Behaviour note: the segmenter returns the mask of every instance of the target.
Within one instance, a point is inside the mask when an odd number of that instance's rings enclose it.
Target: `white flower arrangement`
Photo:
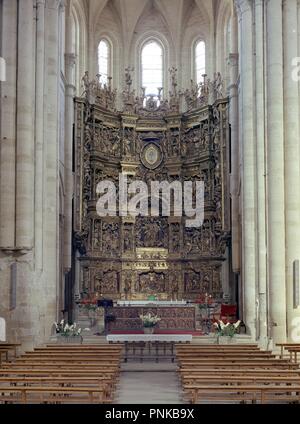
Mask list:
[[[79,326],[78,328],[76,323],[74,323],[70,325],[67,322],[66,324],[64,319],[63,319],[59,322],[61,323],[54,323],[56,329],[56,333],[60,334],[63,336],[67,337],[71,337],[80,336],[82,331],[82,330]],[[85,328],[84,331],[90,331],[90,329],[89,328]]]
[[[233,337],[237,332],[238,328],[240,325],[241,321],[239,319],[238,321],[234,323],[230,323],[230,322],[225,323],[221,320],[220,320],[217,322],[213,323],[214,327],[215,327],[216,333],[219,336],[226,336]]]
[[[140,319],[142,320],[144,328],[145,327],[155,327],[156,324],[160,321],[161,321],[161,317],[160,319],[157,315],[154,315],[150,313],[144,315],[140,315]]]

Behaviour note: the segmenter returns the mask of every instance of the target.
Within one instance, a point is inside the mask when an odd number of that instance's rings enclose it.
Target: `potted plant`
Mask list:
[[[154,331],[154,329],[157,324],[161,319],[156,315],[149,313],[148,314],[142,315],[140,315],[140,319],[142,320],[144,331],[145,334],[152,334]]]
[[[82,329],[78,327],[76,323],[71,324],[65,323],[64,319],[58,323],[54,323],[56,330],[57,337],[63,342],[68,343],[82,343],[83,339],[81,335]],[[87,328],[83,330],[90,330]]]
[[[241,322],[239,319],[238,321],[234,323],[229,323],[231,322],[224,323],[221,319],[213,324],[214,326],[217,338],[217,343],[220,344],[227,344],[231,342],[234,336],[238,331]]]

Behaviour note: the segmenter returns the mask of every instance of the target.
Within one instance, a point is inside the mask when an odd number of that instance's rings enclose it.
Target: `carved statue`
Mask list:
[[[128,296],[128,295],[131,291],[131,287],[132,281],[129,275],[127,275],[125,279],[124,288],[125,296],[127,300]]]
[[[224,94],[223,93],[223,80],[221,75],[220,72],[216,72],[214,75],[214,80],[213,85],[215,92],[216,99],[218,99],[223,98]]]
[[[89,74],[87,70],[82,78],[82,85],[84,89],[83,95],[87,95],[89,92],[89,85],[90,83],[89,78]]]
[[[145,293],[163,293],[165,290],[165,277],[163,273],[149,272],[150,273],[145,273],[140,275],[139,278],[139,291]]]
[[[179,253],[180,251],[180,224],[172,224],[172,251],[175,253]]]
[[[95,276],[95,287],[97,291],[103,294],[108,293],[108,294],[117,293],[119,289],[119,284],[118,280],[119,280],[117,271],[112,270],[106,272],[100,273]]]
[[[132,73],[134,72],[134,68],[132,67],[127,67],[125,70],[125,83],[128,88],[129,91],[130,89],[130,88],[132,84]]]
[[[132,238],[132,234],[130,229],[126,228],[124,230],[124,237],[123,235],[124,243],[124,252],[133,250]]]

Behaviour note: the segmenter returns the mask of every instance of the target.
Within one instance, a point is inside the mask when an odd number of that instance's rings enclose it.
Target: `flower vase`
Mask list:
[[[61,334],[58,334],[57,337],[57,343],[64,344],[69,344],[67,343],[74,344],[82,344],[83,340],[83,339],[81,335],[75,336],[65,336]]]
[[[233,338],[229,336],[218,336],[217,340],[217,344],[222,344],[226,345],[232,343],[232,340]]]
[[[154,327],[144,327],[144,334],[153,334],[154,330]]]

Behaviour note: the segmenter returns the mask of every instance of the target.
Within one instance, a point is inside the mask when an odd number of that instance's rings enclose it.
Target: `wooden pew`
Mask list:
[[[37,375],[33,376],[12,376],[0,377],[0,393],[2,386],[8,383],[17,387],[22,386],[51,386],[53,387],[57,385],[59,387],[96,387],[101,388],[105,391],[107,400],[111,396],[114,390],[116,385],[116,381],[111,375],[107,374],[108,375],[96,376],[73,376],[75,375],[70,376],[66,375],[57,377],[48,376]]]
[[[247,351],[260,350],[260,349],[257,345],[237,344],[229,344],[227,345],[223,344],[217,345],[219,344],[180,344],[176,343],[175,345],[176,349],[179,349],[189,351],[195,349],[201,349],[214,351],[223,350],[238,350]]]
[[[70,343],[66,344],[56,344],[49,345],[43,346],[37,346],[36,345],[35,350],[45,350],[43,349],[52,350],[66,350],[70,349],[83,350],[81,351],[94,349],[97,350],[106,350],[108,351],[121,350],[123,346],[123,342],[117,345],[111,345],[107,343],[103,344],[95,344],[91,345],[83,344],[74,344]]]
[[[178,372],[181,377],[185,376],[189,377],[198,376],[205,376],[208,378],[216,376],[240,376],[250,376],[254,375],[259,376],[289,376],[291,377],[300,376],[300,369],[294,369],[278,368],[272,367],[267,369],[263,367],[264,368],[234,368],[230,367],[222,369],[211,368],[207,368],[178,368],[177,372]]]
[[[219,363],[217,364],[213,362],[209,362],[201,364],[194,365],[188,364],[186,365],[184,364],[180,366],[180,370],[186,371],[189,369],[198,370],[213,369],[215,373],[221,370],[231,369],[233,370],[237,369],[241,370],[245,368],[250,369],[262,369],[266,370],[270,369],[285,370],[283,369],[290,370],[298,370],[299,368],[298,364],[291,363],[279,364],[273,364],[257,362],[246,363],[233,363],[225,364]]]
[[[20,345],[21,347],[21,343],[12,343],[0,342],[0,350],[1,348],[5,349],[8,348],[8,349],[13,351],[14,355],[15,358],[17,355],[17,349]]]
[[[193,375],[187,375],[183,374],[181,378],[184,387],[187,387],[192,384],[226,384],[224,385],[232,384],[259,383],[263,384],[290,383],[296,383],[300,385],[300,376],[281,376],[259,375],[261,376],[253,375],[243,375],[227,376],[220,374],[213,376],[195,374]]]
[[[105,403],[110,402],[110,399],[106,399],[106,391],[104,388],[94,387],[68,387],[24,386],[20,387],[4,386],[0,386],[0,402],[5,403],[25,403],[23,404],[32,403],[71,403]],[[33,393],[34,394],[39,396],[32,397]]]
[[[281,384],[277,383],[276,385],[254,384],[249,384],[228,385],[228,386],[216,384],[208,385],[210,384],[193,384],[185,387],[190,403],[196,403],[199,401],[206,401],[210,400],[221,401],[219,400],[226,401],[242,402],[249,401],[256,402],[258,399],[263,405],[267,400],[276,401],[282,401],[289,402],[300,401],[300,384],[294,384],[292,385],[283,383]]]
[[[285,348],[290,347],[300,347],[300,344],[294,343],[276,343],[276,346],[280,347],[281,349],[280,357],[283,358],[284,350]]]
[[[223,358],[225,357],[218,357],[208,356],[206,357],[178,358],[178,362],[180,366],[185,365],[198,365],[207,363],[222,364],[226,364],[230,365],[231,364],[240,363],[241,365],[245,364],[258,363],[264,365],[264,364],[277,365],[285,364],[292,365],[292,363],[288,360],[283,359],[265,358],[252,358],[235,356],[229,357]]]
[[[289,352],[291,361],[292,361],[293,359],[296,364],[298,361],[298,353],[300,353],[300,346],[289,346],[285,349]]]
[[[22,344],[17,343],[13,344],[0,342],[0,367],[2,362],[2,357],[4,356],[7,362],[9,359],[9,353],[12,352],[15,359],[17,355],[17,347],[21,345]]]
[[[22,363],[15,364],[17,363],[9,364],[11,363],[6,363],[1,366],[1,372],[3,368],[4,370],[13,368],[14,369],[38,369],[42,368],[62,370],[63,369],[79,369],[77,370],[84,369],[89,370],[111,368],[115,369],[119,368],[119,363],[114,364],[110,363],[95,363],[91,364],[87,363],[87,364],[83,363],[77,364],[79,363],[58,362],[54,363],[55,362],[44,362],[43,364],[34,362],[30,363],[26,362]]]
[[[264,351],[252,346],[244,349],[242,345],[219,345],[215,350],[215,346],[209,347],[201,345],[193,345],[185,346],[181,345],[176,347],[177,359],[179,366],[178,371],[184,391],[188,395],[191,402],[214,400],[219,401],[255,401],[259,399],[261,403],[272,400],[299,401],[300,371],[298,364],[286,359],[276,359],[276,355],[269,351]]]
[[[57,345],[38,348],[25,354],[11,362],[4,362],[0,370],[0,402],[16,403],[21,402],[25,403],[29,401],[35,402],[78,403],[108,402],[112,400],[112,395],[114,391],[119,373],[123,346],[98,346],[93,345],[82,348],[82,345]],[[7,383],[13,385],[11,391],[7,392]],[[53,388],[58,395],[54,396]]]
[[[28,358],[33,358],[38,360],[39,358],[43,359],[44,358],[69,358],[67,357],[76,358],[80,358],[84,357],[88,359],[99,358],[120,358],[122,353],[116,352],[107,353],[103,352],[97,352],[93,353],[89,352],[84,353],[78,352],[41,352],[43,353],[35,352],[26,352],[25,355],[20,356],[18,359],[21,359],[25,357]]]
[[[242,352],[244,353],[237,353],[237,354],[225,352],[215,353],[210,353],[199,351],[197,352],[181,353],[177,353],[177,357],[181,362],[181,360],[190,359],[192,360],[196,358],[225,358],[223,359],[232,358],[247,358],[251,359],[256,358],[260,359],[276,358],[276,355],[271,353],[272,352],[256,353],[252,352],[248,353]]]
[[[45,368],[36,368],[34,369],[30,367],[26,368],[26,367],[23,368],[16,367],[12,368],[8,368],[6,369],[0,368],[0,378],[6,376],[43,376],[52,376],[50,377],[59,376],[74,376],[72,375],[81,376],[85,376],[89,377],[98,376],[115,376],[119,374],[119,368],[115,367],[109,367],[86,369],[79,369],[71,368],[67,369]]]
[[[102,344],[96,345],[92,345],[74,344],[67,343],[63,344],[56,344],[51,346],[47,346],[43,345],[35,346],[34,350],[37,351],[43,350],[52,351],[72,350],[85,351],[92,350],[92,351],[96,350],[97,351],[101,350],[102,351],[121,351],[124,345],[123,343],[116,345],[105,344],[101,345]]]
[[[98,387],[106,389],[108,394],[110,393],[110,389],[114,387],[110,375],[104,376],[95,376],[91,377],[83,376],[63,376],[57,377],[43,376],[40,375],[36,376],[28,376],[24,377],[18,376],[12,376],[0,377],[0,392],[2,386],[8,383],[15,386],[24,386],[28,385],[32,386],[36,385],[43,386],[41,385],[52,386],[57,385],[60,387],[83,387]]]
[[[82,363],[99,364],[103,363],[108,364],[120,363],[120,356],[115,356],[93,357],[90,358],[83,355],[75,357],[68,355],[65,356],[61,357],[50,356],[40,357],[23,356],[18,358],[12,362],[8,362],[9,364],[13,364],[30,363],[36,364],[37,362],[42,363],[52,362],[59,363]],[[4,365],[7,363],[2,363]]]
[[[2,355],[5,356],[6,361],[10,360],[9,359],[9,354],[8,356],[10,349],[8,348],[4,348],[0,347],[0,365],[1,367],[2,359]]]
[[[65,350],[69,349],[86,350],[86,349],[105,350],[113,351],[114,350],[121,350],[124,344],[123,343],[117,344],[119,345],[101,344],[95,344],[91,345],[85,344],[73,344],[69,343],[67,344],[50,344],[43,346],[45,345],[35,347],[36,350],[43,349],[48,349],[57,350],[61,349]]]

